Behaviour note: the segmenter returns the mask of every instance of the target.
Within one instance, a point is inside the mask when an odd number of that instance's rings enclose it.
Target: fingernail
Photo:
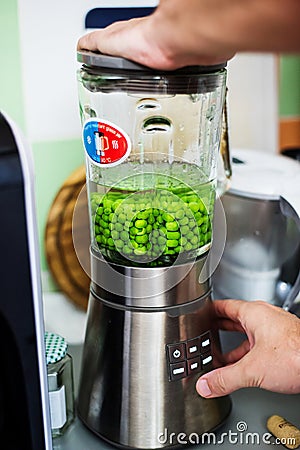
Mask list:
[[[199,379],[197,383],[197,390],[199,394],[203,397],[207,397],[211,395],[212,393],[210,389],[206,379]]]

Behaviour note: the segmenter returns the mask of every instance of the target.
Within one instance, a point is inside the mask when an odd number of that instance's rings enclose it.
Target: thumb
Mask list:
[[[224,396],[243,387],[252,386],[256,384],[250,373],[246,369],[247,365],[244,357],[243,359],[234,364],[219,368],[207,373],[199,378],[196,384],[196,390],[202,397],[209,398]]]

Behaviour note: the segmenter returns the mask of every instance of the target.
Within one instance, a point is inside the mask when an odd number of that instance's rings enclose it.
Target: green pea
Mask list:
[[[139,230],[137,228],[133,227],[132,226],[129,230],[130,234],[134,236],[138,233]]]
[[[160,246],[164,246],[166,243],[166,238],[162,236],[159,236],[157,239],[157,241]]]
[[[185,225],[181,227],[180,230],[182,235],[186,235],[188,234],[190,230],[189,226]]]
[[[132,250],[126,245],[125,245],[122,250],[123,253],[127,255],[131,254],[132,252]]]
[[[106,197],[103,201],[104,208],[106,208],[110,210],[112,206],[113,202],[110,200],[108,199]]]
[[[182,236],[180,240],[180,245],[184,247],[187,243],[187,238],[183,236]]]
[[[183,217],[180,221],[179,219],[179,223],[182,227],[182,225],[186,225],[190,222],[189,221],[188,217]]]
[[[204,217],[201,217],[201,218],[196,221],[196,222],[199,227],[203,224],[204,220]]]
[[[117,200],[113,203],[111,207],[113,211],[116,211],[123,201],[124,200],[118,199],[120,200]]]
[[[156,255],[160,253],[160,247],[158,245],[154,245],[153,247],[153,251],[154,255]]]
[[[122,224],[124,224],[127,218],[125,214],[123,213],[122,213],[118,215],[118,221]]]
[[[165,220],[168,224],[168,222],[173,222],[174,220],[174,216],[168,213],[163,213],[162,217],[164,221]]]
[[[201,213],[202,211],[202,213],[206,211],[206,208],[202,200],[200,198],[199,201],[199,209]]]
[[[102,236],[101,235],[97,235],[96,237],[96,241],[99,243],[102,243]]]
[[[94,230],[96,234],[98,234],[100,230],[99,226],[97,225],[95,225]]]
[[[121,223],[118,223],[114,224],[114,229],[119,232],[121,232],[123,229],[123,225]]]
[[[191,202],[190,204],[189,202],[189,208],[190,208],[192,212],[197,213],[195,212],[199,211],[199,204],[195,202]]]
[[[176,219],[183,219],[184,217],[184,211],[182,209],[178,209],[180,210],[176,211],[175,216]]]
[[[201,232],[205,234],[207,232],[208,228],[207,224],[203,224],[201,227]]]
[[[182,249],[181,250],[181,246],[179,246],[174,249],[175,253],[180,253]]]
[[[146,220],[139,220],[141,219],[137,220],[136,219],[135,224],[136,228],[143,228],[147,226],[147,224]]]
[[[135,240],[131,240],[130,242],[133,248],[136,249],[140,246],[139,245]]]
[[[103,207],[98,207],[96,211],[96,214],[100,216],[102,215],[104,210]]]
[[[146,228],[141,228],[143,229],[138,229],[138,232],[136,234],[137,236],[141,236],[146,234]]]
[[[199,243],[199,238],[197,236],[193,236],[193,237],[190,242],[191,242],[191,244],[195,245]]]
[[[121,239],[126,242],[127,241],[129,240],[129,237],[127,232],[126,231],[122,231],[120,234],[120,239]]]
[[[108,223],[101,219],[99,223],[100,223],[100,225],[104,228],[108,228]]]
[[[188,251],[192,250],[192,245],[189,241],[185,246],[184,248],[187,252]]]
[[[153,214],[151,214],[150,216],[149,214],[148,223],[148,224],[152,225],[153,223],[154,225],[155,219]]]
[[[146,211],[141,211],[143,212],[139,212],[137,215],[138,220],[139,219],[143,219],[144,220],[148,219],[149,215],[150,214]]]
[[[140,256],[144,255],[147,251],[147,248],[143,246],[143,247],[136,248],[134,251],[135,254],[139,256]]]
[[[114,241],[111,237],[107,239],[107,243],[110,247],[114,247]]]
[[[197,203],[199,201],[199,197],[197,195],[193,194],[189,196],[189,200],[188,200],[190,204],[193,203]]]
[[[148,242],[148,236],[145,234],[146,235],[136,236],[136,242],[140,244],[144,244]]]
[[[103,233],[105,237],[109,237],[111,233],[109,229],[107,228],[106,227],[103,231]]]
[[[178,240],[173,240],[175,239],[170,240],[168,239],[166,243],[167,247],[172,247],[170,248],[177,247],[178,245]]]
[[[160,236],[160,232],[159,231],[155,229],[154,231],[153,229],[152,235],[155,239],[156,238]]]
[[[110,221],[109,220],[109,215],[103,214],[102,216],[102,220],[104,220],[106,222]]]
[[[177,231],[179,227],[177,222],[175,221],[171,222],[166,222],[166,227],[167,231]]]
[[[150,224],[148,224],[146,228],[146,231],[148,234],[151,233],[152,229],[152,225]]]
[[[114,229],[111,233],[111,236],[114,241],[118,240],[119,236],[119,232],[115,230]]]
[[[159,210],[157,209],[153,209],[153,216],[155,217],[159,216]]]
[[[120,239],[119,239],[115,241],[115,245],[117,249],[122,249],[124,245],[124,242]]]
[[[173,239],[177,240],[180,239],[181,235],[180,232],[167,232],[167,239],[171,240]]]
[[[174,255],[175,254],[175,250],[169,249],[168,247],[164,253],[168,255]]]

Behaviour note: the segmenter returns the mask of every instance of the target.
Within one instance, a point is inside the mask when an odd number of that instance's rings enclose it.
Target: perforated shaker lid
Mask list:
[[[49,332],[45,332],[45,341],[46,357],[46,361],[47,365],[50,364],[57,362],[64,358],[67,352],[68,345],[65,339],[59,335]]]

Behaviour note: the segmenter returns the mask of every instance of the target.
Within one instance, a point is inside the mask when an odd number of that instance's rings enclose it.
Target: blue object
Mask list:
[[[89,11],[86,16],[85,21],[85,29],[98,28],[103,28],[117,21],[126,20],[130,20],[128,19],[143,17],[151,14],[155,9],[154,7],[133,7],[115,8],[96,8]]]

